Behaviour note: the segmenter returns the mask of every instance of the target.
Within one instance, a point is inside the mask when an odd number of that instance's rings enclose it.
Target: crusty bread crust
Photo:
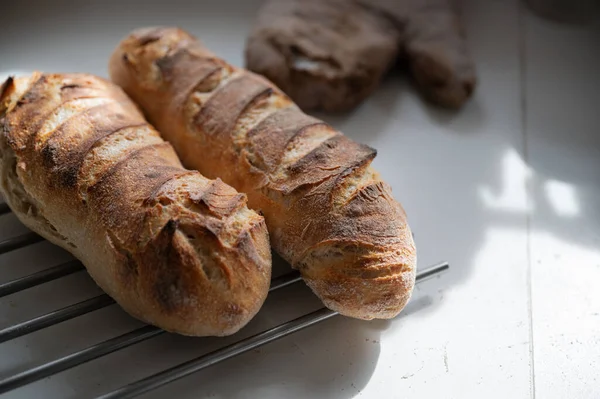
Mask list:
[[[304,110],[321,110],[331,112],[347,111],[356,107],[376,89],[383,77],[394,64],[400,53],[401,31],[397,26],[396,21],[385,13],[351,0],[265,0],[257,12],[256,20],[247,40],[245,54],[246,68],[271,80],[287,94]]]
[[[323,122],[305,114],[273,84],[259,76],[228,64],[203,47],[194,37],[177,28],[149,28],[135,31],[118,46],[110,61],[110,75],[141,107],[149,118],[173,145],[186,166],[197,169],[207,176],[220,178],[240,191],[248,194],[250,206],[265,215],[273,247],[294,267],[299,269],[307,283],[328,307],[348,316],[365,319],[393,317],[399,313],[409,299],[414,285],[416,252],[404,211],[392,197],[390,188],[369,165],[376,154],[370,147],[356,143]]]
[[[270,79],[294,100],[303,110],[347,111],[356,107],[373,92],[389,69],[400,59],[405,61],[418,89],[428,100],[448,108],[457,109],[464,105],[472,95],[477,81],[474,65],[469,53],[462,25],[461,17],[454,0],[265,0],[257,12],[256,21],[248,37],[245,54],[246,68]]]
[[[24,224],[47,239],[71,252],[80,259],[96,282],[128,312],[138,318],[167,330],[188,335],[227,335],[236,332],[254,316],[266,298],[269,286],[271,261],[268,235],[263,217],[247,208],[245,196],[219,180],[210,181],[197,172],[184,169],[171,146],[160,137],[122,90],[110,82],[85,74],[34,74],[28,78],[8,79],[1,88],[0,107],[0,187],[7,203]]]

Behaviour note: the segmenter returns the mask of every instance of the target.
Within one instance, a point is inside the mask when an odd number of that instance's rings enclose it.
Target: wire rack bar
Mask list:
[[[29,384],[90,361],[119,350],[154,337],[163,333],[164,331],[149,325],[140,328],[92,346],[74,353],[24,371],[0,381],[0,394],[8,392],[23,386]]]
[[[311,313],[280,325],[235,343],[216,350],[207,354],[125,386],[99,397],[103,399],[126,398],[133,398],[211,366],[269,343],[328,319],[338,314],[326,308],[322,308]],[[448,263],[440,263],[417,274],[416,281],[421,282],[442,272],[449,268]]]
[[[0,284],[0,298],[51,281],[74,273],[84,269],[83,265],[78,261],[70,261],[54,267],[20,278],[4,283]]]
[[[132,331],[60,358],[24,371],[0,381],[0,394],[5,393],[20,387],[37,381],[44,378],[74,367],[133,345],[164,333],[165,331],[153,326],[148,325]],[[301,281],[301,278],[298,272],[292,272],[272,280],[269,293]]]
[[[42,237],[34,233],[25,233],[25,234],[4,240],[5,241],[0,241],[0,255],[23,247],[45,240]]]
[[[107,294],[103,294],[75,304],[43,315],[35,318],[0,330],[0,344],[5,342],[34,332],[44,328],[49,327],[62,322],[105,307],[115,303]]]
[[[116,398],[132,398],[155,389],[213,365],[261,346],[286,336],[290,334],[335,316],[338,313],[326,308],[321,309],[240,341],[209,353],[198,358],[184,363],[139,381],[123,387],[105,395],[98,397],[103,399]]]

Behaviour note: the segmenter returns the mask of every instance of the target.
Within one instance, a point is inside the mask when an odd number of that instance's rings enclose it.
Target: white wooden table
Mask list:
[[[467,31],[481,80],[474,99],[459,113],[445,112],[425,105],[402,76],[392,76],[373,97],[350,116],[325,118],[350,136],[380,150],[375,163],[407,210],[418,243],[420,267],[448,259],[453,269],[443,277],[421,284],[403,315],[392,321],[363,322],[338,317],[153,392],[146,397],[279,398],[348,397],[387,398],[600,398],[600,60],[600,24],[580,28],[555,24],[530,15],[516,0],[469,1],[465,4]],[[179,25],[195,33],[211,48],[230,61],[241,66],[243,43],[258,2],[227,0],[212,2],[173,0],[158,5],[129,1],[80,2],[76,7],[65,1],[44,1],[2,4],[3,27],[0,39],[0,71],[86,71],[106,76],[106,62],[112,49],[131,29],[146,25]],[[164,335],[18,390],[8,396],[18,398],[88,397],[109,391],[220,346],[232,339],[196,339]],[[86,347],[141,325],[113,306],[0,346],[0,377]],[[0,300],[0,328],[98,294],[99,290],[83,272]],[[302,284],[273,294],[255,321],[244,331],[246,335],[300,315],[321,306]],[[63,262],[71,257],[46,242],[0,256],[0,283]],[[0,217],[0,240],[25,231],[11,214]]]

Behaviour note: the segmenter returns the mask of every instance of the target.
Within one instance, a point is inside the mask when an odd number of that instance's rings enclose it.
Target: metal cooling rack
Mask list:
[[[338,313],[324,307],[315,311],[206,354],[125,386],[101,396],[101,398],[132,398],[182,378],[233,357],[249,351],[336,316]],[[148,325],[51,361],[39,365],[0,380],[0,394],[2,394],[85,363],[165,333],[166,332],[156,327]],[[103,294],[31,319],[0,330],[0,344],[111,305],[115,303],[113,299]],[[77,261],[70,261],[21,278],[0,284],[0,298],[64,277],[84,269],[83,265]],[[42,241],[42,237],[30,232],[0,242],[0,255],[10,251]],[[270,293],[301,281],[299,272],[292,272],[271,281]],[[449,269],[448,263],[444,262],[418,272],[416,279],[418,283]],[[11,212],[6,204],[0,204],[0,215]]]

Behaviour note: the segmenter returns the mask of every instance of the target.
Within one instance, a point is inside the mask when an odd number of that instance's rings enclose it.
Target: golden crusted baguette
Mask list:
[[[186,166],[198,169],[207,176],[219,177],[239,190],[248,194],[250,206],[265,215],[273,247],[294,267],[300,270],[306,282],[328,307],[348,316],[365,319],[393,317],[399,313],[409,299],[414,285],[416,252],[404,211],[392,197],[390,189],[370,166],[375,154],[374,150],[349,139],[323,122],[304,114],[294,103],[270,82],[245,70],[231,66],[208,51],[192,36],[178,28],[150,28],[135,31],[118,46],[110,61],[110,76],[133,98],[173,145]]]
[[[114,84],[93,76],[82,74],[34,74],[28,78],[9,79],[2,85],[0,96],[0,186],[7,203],[24,224],[47,239],[67,250],[80,259],[99,286],[133,316],[167,330],[187,335],[227,335],[236,332],[256,314],[266,297],[269,288],[271,259],[267,230],[263,217],[247,208],[246,197],[219,180],[208,180],[198,172],[184,169],[174,151],[145,120],[131,100]]]

